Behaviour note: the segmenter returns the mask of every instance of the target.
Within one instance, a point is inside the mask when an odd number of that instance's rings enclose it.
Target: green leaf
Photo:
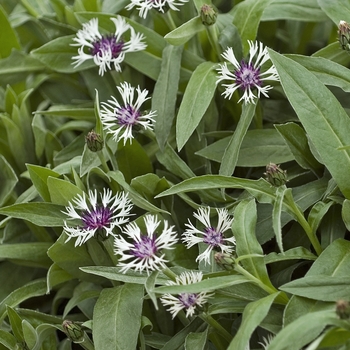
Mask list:
[[[19,219],[27,220],[38,226],[53,227],[58,227],[63,226],[64,219],[67,217],[61,211],[65,209],[62,206],[50,203],[40,202],[32,202],[30,203],[21,203],[1,208],[0,210],[0,214]]]
[[[288,260],[297,260],[301,259],[310,260],[316,260],[317,256],[312,253],[307,249],[303,247],[295,247],[297,248],[292,248],[282,253],[279,253],[273,252],[265,256],[264,259],[265,264],[273,263]]]
[[[117,287],[103,290],[98,299],[94,309],[93,322],[93,338],[96,349],[115,350],[134,350],[137,346],[137,342],[141,324],[141,316],[143,300],[143,286],[134,284],[127,284]]]
[[[286,144],[284,140],[275,129],[255,129],[253,130],[248,130],[242,142],[239,153],[238,152],[237,166],[244,167],[255,167],[264,166],[271,162],[277,164],[284,163],[294,159],[293,155]],[[226,137],[215,142],[195,153],[195,154],[217,162],[221,162],[223,153],[228,146],[231,137]]]
[[[164,37],[169,44],[176,46],[183,45],[189,40],[197,33],[205,29],[204,25],[202,23],[201,18],[202,17],[198,16],[191,19],[175,29],[164,36]]]
[[[74,69],[72,57],[77,55],[77,48],[71,45],[73,42],[74,35],[59,37],[32,51],[31,54],[33,57],[41,62],[48,68],[55,71],[63,73],[73,73],[73,72],[93,67],[95,66],[94,62],[91,60],[86,61],[78,67]]]
[[[348,117],[343,108],[330,91],[309,71],[299,64],[269,49],[270,56],[280,76],[281,83],[288,98],[322,160],[334,178],[346,198],[350,198],[350,180],[347,174],[350,170],[350,149],[339,150],[340,147],[344,147],[348,145],[348,136],[350,132],[350,125],[348,122]],[[337,114],[337,118],[333,117]]]
[[[17,342],[15,338],[12,334],[1,329],[0,330],[0,344],[1,344],[7,348],[5,349],[15,349],[17,344]]]
[[[3,206],[10,197],[14,190],[18,181],[17,175],[11,166],[3,155],[0,154],[0,181],[1,185],[0,190],[0,207]]]
[[[35,242],[33,243],[4,244],[0,245],[0,259],[7,259],[12,260],[17,263],[29,266],[33,266],[46,267],[50,266],[51,262],[47,255],[47,251],[51,245],[51,243],[41,242]]]
[[[230,140],[222,158],[221,165],[219,170],[219,174],[228,176],[233,174],[237,163],[240,151],[241,146],[244,138],[247,132],[253,118],[254,118],[256,106],[255,104],[244,104],[242,108],[242,113],[240,117],[239,121],[232,137]]]
[[[132,144],[128,142],[126,144],[118,149],[116,153],[116,157],[118,165],[118,169],[123,173],[126,182],[130,183],[132,179],[138,176],[153,172],[152,164],[144,148],[140,144],[137,140],[133,140]]]
[[[286,191],[291,191],[291,189],[287,189],[285,186],[281,186],[277,188],[276,195],[276,199],[273,205],[272,220],[272,224],[276,239],[279,249],[282,254],[284,251],[283,246],[282,235],[281,218],[283,203],[284,196]]]
[[[342,206],[342,218],[347,229],[350,230],[350,201],[346,199],[345,199]]]
[[[22,319],[14,309],[8,305],[7,304],[6,309],[7,315],[9,319],[12,331],[15,337],[18,342],[23,342],[24,338],[22,326]]]
[[[318,336],[327,325],[335,325],[342,322],[336,317],[334,310],[324,310],[326,311],[321,311],[309,313],[299,318],[282,329],[276,336],[269,345],[268,350],[298,350]]]
[[[281,134],[294,156],[296,161],[299,165],[305,169],[310,169],[316,174],[320,174],[323,167],[315,158],[310,150],[307,137],[304,130],[298,125],[294,123],[290,122],[290,123],[275,125],[276,130]]]
[[[191,333],[186,337],[185,346],[185,350],[190,350],[194,349],[199,350],[205,350],[205,348],[207,341],[209,327],[203,332],[195,333]]]
[[[346,276],[336,276],[318,275],[316,276],[306,276],[302,278],[295,280],[281,286],[280,289],[288,293],[312,299],[324,301],[328,301],[347,300],[350,298],[350,277]]]
[[[350,91],[350,74],[349,69],[337,63],[325,58],[319,57],[310,57],[299,55],[287,55],[285,56],[300,64],[316,75],[316,77],[326,85],[336,86],[342,89],[343,91],[348,92]]]
[[[287,20],[305,21],[312,22],[318,22],[327,20],[327,17],[324,12],[320,8],[318,0],[309,0],[306,2],[303,0],[295,0],[291,1],[281,0],[274,0],[265,10],[262,17],[262,21],[270,21],[286,19]]]
[[[251,257],[243,259],[241,261],[242,266],[251,274],[267,285],[271,286],[271,285],[264,262],[263,251],[256,238],[255,231],[257,216],[255,200],[244,200],[238,204],[234,212],[234,220],[232,226],[232,230],[236,239],[236,252],[238,257],[243,256],[254,255],[252,254],[260,255],[260,257]]]
[[[9,21],[7,13],[5,11],[1,5],[0,7],[0,21],[1,25],[0,48],[0,58],[4,58],[10,55],[12,49],[20,49],[20,44],[15,31],[13,29]]]
[[[246,0],[233,7],[232,13],[233,17],[233,24],[237,27],[239,32],[241,36],[244,52],[247,53],[249,48],[247,40],[255,40],[262,15],[265,9],[271,2],[271,0]]]
[[[61,175],[56,172],[48,168],[30,164],[26,164],[32,182],[40,195],[43,199],[45,201],[50,202],[51,200],[47,182],[49,177],[53,178],[57,178]]]
[[[204,62],[198,66],[192,75],[186,89],[178,112],[176,126],[176,139],[178,150],[181,150],[188,140],[200,122],[210,103],[216,89],[216,74],[214,68],[217,64],[210,62]]]
[[[24,340],[27,346],[31,349],[34,347],[37,342],[38,338],[37,334],[34,328],[27,320],[23,320],[22,322],[22,326],[23,330]]]
[[[151,212],[168,213],[168,212],[155,206],[144,198],[127,183],[124,178],[123,174],[119,171],[114,171],[112,172],[108,172],[108,176],[109,176],[119,184],[129,195],[133,203],[134,204],[139,207],[147,211]]]
[[[45,295],[46,291],[46,283],[45,279],[37,279],[26,284],[17,289],[9,294],[5,299],[1,301],[0,306],[0,319],[2,322],[6,315],[6,306],[14,307],[18,305],[22,302],[33,297]]]
[[[72,201],[73,198],[79,194],[82,195],[83,191],[73,184],[71,182],[60,179],[53,177],[49,177],[47,180],[48,189],[52,203],[60,205],[67,206],[68,202]]]
[[[230,350],[241,349],[245,349],[249,343],[251,336],[256,328],[257,328],[267,315],[274,300],[279,293],[276,293],[260,299],[254,302],[249,303],[244,310],[242,317],[242,322],[235,336],[227,349]]]
[[[176,47],[169,45],[163,49],[161,69],[156,83],[154,89],[152,97],[152,110],[157,111],[156,122],[154,128],[158,144],[162,150],[163,149],[168,138],[175,115],[175,110],[180,74],[181,60],[183,48],[182,46]]]
[[[330,0],[318,0],[318,3],[321,8],[326,14],[330,19],[332,19],[335,24],[338,25],[341,20],[343,20],[347,21],[350,17],[350,5],[348,1],[346,0],[338,0],[336,3]]]

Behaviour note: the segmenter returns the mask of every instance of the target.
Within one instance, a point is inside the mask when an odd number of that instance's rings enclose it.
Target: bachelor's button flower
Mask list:
[[[279,77],[275,67],[273,64],[267,71],[261,71],[262,65],[269,60],[269,56],[266,46],[265,49],[262,43],[248,41],[250,49],[248,61],[242,60],[241,63],[238,62],[231,47],[227,48],[225,52],[222,55],[234,69],[231,71],[226,62],[220,64],[218,70],[219,74],[217,82],[218,83],[224,80],[233,81],[231,84],[221,84],[226,88],[222,95],[226,98],[231,98],[234,92],[238,89],[242,90],[243,94],[239,101],[243,100],[247,103],[255,103],[255,98],[259,98],[262,93],[265,97],[269,97],[267,92],[273,87],[269,85],[264,85],[265,80],[279,81]],[[253,90],[257,90],[257,95],[254,94]]]
[[[101,203],[98,203],[97,195],[97,191],[89,191],[87,199],[85,192],[83,195],[77,195],[69,204],[66,208],[66,212],[64,212],[69,218],[71,220],[76,220],[79,222],[77,226],[70,226],[66,220],[64,223],[64,230],[68,236],[67,242],[72,238],[76,238],[75,246],[81,245],[94,236],[97,238],[105,239],[110,235],[114,235],[113,230],[115,227],[119,227],[129,221],[130,212],[132,208],[132,204],[128,198],[128,195],[122,192],[114,196],[112,195],[112,191],[104,189],[103,193],[100,194],[101,199]]]
[[[212,293],[202,292],[198,293],[181,293],[177,295],[165,294],[160,298],[162,304],[169,307],[167,310],[171,313],[173,318],[177,315],[180,310],[186,310],[186,317],[192,316],[195,311],[197,306],[201,307],[212,295]],[[170,285],[187,285],[196,283],[201,281],[203,277],[202,272],[196,272],[192,271],[190,272],[184,272],[177,276],[175,282],[171,281],[166,284]]]
[[[98,27],[98,18],[93,18],[88,22],[83,24],[83,28],[79,30],[76,37],[72,40],[76,42],[71,46],[79,46],[78,51],[78,55],[73,57],[75,68],[87,60],[93,59],[94,63],[99,67],[99,75],[103,75],[113,64],[115,71],[121,71],[121,66],[119,65],[123,62],[126,53],[131,52],[139,51],[146,48],[146,44],[142,41],[144,38],[142,34],[136,33],[132,26],[129,25],[123,17],[119,16],[110,19],[114,22],[116,28],[115,33],[101,34]],[[123,35],[128,31],[130,31],[130,40],[125,42]]]
[[[113,135],[113,139],[117,141],[124,139],[124,146],[128,140],[132,140],[133,136],[132,132],[135,127],[142,127],[145,129],[152,129],[156,112],[152,111],[144,113],[141,111],[141,107],[144,102],[149,99],[147,89],[141,90],[139,86],[136,88],[137,96],[136,100],[134,101],[135,88],[126,82],[120,84],[117,88],[124,103],[120,104],[117,99],[113,96],[106,102],[101,103],[100,117],[106,131]]]
[[[233,217],[231,217],[226,209],[217,209],[218,222],[215,228],[211,223],[210,218],[210,208],[200,208],[192,215],[205,226],[202,230],[198,229],[189,221],[189,223],[184,225],[188,228],[184,232],[182,240],[185,244],[189,248],[198,243],[203,243],[207,245],[207,249],[197,257],[196,261],[205,261],[205,263],[210,263],[210,256],[213,249],[220,249],[221,252],[230,254],[232,252],[236,241],[235,240],[234,236],[227,238],[224,236],[224,232],[230,229],[233,221]]]
[[[177,6],[183,5],[185,3],[189,1],[187,0],[177,0],[179,1],[173,0],[131,0],[130,5],[129,3],[126,7],[127,10],[132,10],[135,6],[139,12],[139,16],[145,18],[146,18],[148,13],[151,9],[155,9],[159,11],[160,12],[165,13],[169,8],[176,11],[178,10]]]
[[[121,234],[116,236],[114,242],[115,250],[115,254],[119,256],[119,261],[117,266],[121,267],[121,272],[125,273],[130,269],[137,271],[141,271],[146,270],[148,274],[150,271],[159,270],[167,267],[165,264],[167,261],[164,257],[163,250],[174,249],[173,245],[178,241],[176,232],[173,230],[174,226],[169,226],[168,222],[164,219],[164,226],[160,233],[156,232],[160,222],[154,215],[145,215],[144,220],[146,230],[145,234],[135,222],[130,223],[124,227]],[[128,263],[124,261],[129,260]]]

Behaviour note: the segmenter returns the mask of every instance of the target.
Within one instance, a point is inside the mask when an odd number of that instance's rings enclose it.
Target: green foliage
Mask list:
[[[129,8],[131,0],[23,0],[19,2],[0,0],[0,281],[0,349],[61,350],[81,349],[244,350],[322,349],[343,350],[350,348],[350,322],[346,317],[350,300],[350,131],[348,94],[350,90],[350,56],[336,40],[339,21],[350,21],[350,1],[316,0],[189,0],[164,13],[151,8],[142,19],[137,7]],[[157,253],[166,261],[166,267],[122,271],[120,263],[128,258],[115,254],[114,238],[129,239],[125,222],[104,233],[104,205],[114,214],[107,192],[113,196],[125,191],[133,206],[127,220],[145,233],[147,215],[153,215],[159,224],[154,230],[155,237],[161,237],[166,229],[176,231],[178,239],[171,248]],[[79,54],[73,38],[92,19],[97,18],[99,33],[112,35],[119,30],[111,19],[120,16],[141,36],[146,48],[126,53],[117,70],[112,62],[101,76],[93,58],[74,66],[73,57]],[[259,76],[273,65],[279,77],[250,104],[242,87],[229,93],[227,84],[238,84],[239,72],[222,54],[230,47],[239,65],[250,57],[249,41],[260,41],[267,47],[268,59],[257,71]],[[206,240],[188,247],[183,239],[194,224],[197,239],[215,231],[221,219],[218,208],[234,218],[208,256],[208,263],[197,258],[210,246]],[[117,88],[125,82],[148,92],[136,108]],[[219,11],[214,24],[204,25],[200,15],[203,4]],[[105,124],[104,109],[115,98],[123,108],[112,107],[115,125],[109,129]],[[272,182],[266,167],[271,163],[286,175],[287,183]],[[125,131],[125,121],[131,115],[135,120],[130,124],[133,138],[125,139],[114,133],[114,126]],[[97,230],[81,245],[72,231],[85,236],[92,224],[87,219],[92,211]],[[182,273],[200,273],[204,276],[195,283],[174,283]],[[103,150],[88,148],[85,137],[92,129],[97,135]],[[155,111],[155,123],[146,128],[137,121]],[[204,296],[203,302],[193,312],[183,303]],[[224,61],[233,78],[217,81]],[[195,219],[193,212],[208,208],[209,218]],[[177,302],[176,312],[163,302],[171,294]],[[130,30],[125,30],[120,47],[130,40]],[[264,89],[270,82],[262,80],[255,85]],[[138,248],[137,243],[129,251],[130,257]],[[118,109],[125,120],[117,119]]]

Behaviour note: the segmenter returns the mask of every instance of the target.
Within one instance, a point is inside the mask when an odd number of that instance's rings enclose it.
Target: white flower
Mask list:
[[[126,7],[127,10],[132,10],[135,6],[139,12],[139,16],[145,18],[147,17],[147,14],[149,10],[154,9],[158,10],[160,12],[165,13],[169,8],[176,11],[178,10],[177,6],[183,5],[185,3],[189,1],[187,0],[177,0],[179,1],[171,0],[131,0],[130,5],[129,3]]]
[[[79,30],[76,37],[72,40],[76,42],[71,46],[79,46],[77,56],[72,57],[75,68],[87,60],[93,59],[94,63],[99,67],[99,75],[103,76],[107,69],[111,69],[113,64],[115,71],[121,71],[120,65],[123,61],[126,53],[138,51],[145,49],[147,45],[142,40],[144,39],[143,34],[136,33],[132,26],[129,25],[123,17],[119,16],[110,19],[114,22],[116,28],[115,33],[101,34],[98,27],[98,18],[93,18],[88,22],[83,24],[83,28]],[[130,31],[130,40],[126,41],[122,38],[125,32]]]
[[[208,245],[204,252],[197,257],[196,261],[200,261],[204,260],[205,262],[210,264],[210,256],[213,249],[218,248],[224,253],[231,253],[233,250],[235,242],[235,238],[232,236],[228,238],[224,237],[224,232],[230,229],[233,221],[233,217],[231,217],[226,209],[216,209],[218,214],[218,222],[215,228],[210,221],[210,207],[205,208],[200,208],[192,215],[201,222],[205,227],[201,230],[197,229],[189,220],[189,224],[184,225],[188,228],[184,232],[182,240],[187,246],[189,248],[198,243],[204,243]],[[225,244],[230,242],[230,245]]]
[[[248,62],[242,60],[241,63],[238,62],[231,47],[227,48],[225,52],[222,55],[230,64],[234,66],[234,70],[232,71],[228,68],[227,63],[219,64],[218,72],[219,72],[217,83],[223,80],[230,80],[234,82],[230,84],[221,84],[226,88],[222,95],[226,98],[231,98],[233,94],[238,88],[242,90],[243,94],[239,101],[243,100],[247,103],[255,103],[255,98],[259,98],[262,93],[265,97],[269,97],[267,93],[273,87],[262,83],[266,80],[280,81],[276,68],[273,64],[267,71],[261,72],[261,68],[264,63],[270,59],[267,49],[262,43],[248,41],[250,49]],[[257,90],[257,95],[253,94],[253,90]]]
[[[118,141],[124,138],[124,146],[127,140],[131,140],[133,137],[132,131],[135,126],[140,126],[146,129],[152,129],[156,113],[154,110],[147,113],[142,113],[141,107],[144,102],[149,99],[147,89],[141,90],[139,86],[136,89],[137,95],[136,102],[134,99],[135,88],[126,82],[120,84],[117,88],[124,103],[120,104],[115,97],[111,96],[111,99],[106,102],[101,103],[100,117],[103,124],[108,133],[112,134],[114,140]]]
[[[147,215],[144,217],[144,221],[146,228],[146,233],[141,232],[140,227],[134,222],[130,223],[124,227],[121,234],[116,236],[114,242],[115,250],[115,254],[120,256],[119,261],[117,266],[122,267],[120,271],[124,273],[130,269],[141,272],[141,271],[146,270],[148,274],[150,271],[159,270],[166,267],[165,263],[168,261],[164,258],[164,253],[161,252],[162,250],[173,249],[173,245],[178,241],[176,232],[173,230],[174,226],[169,227],[168,222],[164,219],[164,227],[161,233],[158,234],[156,231],[160,223],[154,215]],[[130,260],[129,262],[125,262],[125,260]],[[127,241],[124,237],[128,239]]]
[[[259,344],[263,346],[264,350],[266,350],[274,338],[275,337],[271,334],[268,334],[267,338],[263,337],[261,338],[263,338],[263,342],[259,342]]]
[[[100,195],[102,204],[97,202],[97,191],[89,191],[88,198],[86,198],[86,194],[76,196],[69,204],[66,208],[66,212],[62,212],[69,216],[69,220],[75,219],[80,222],[77,226],[69,226],[66,220],[64,223],[64,230],[68,236],[67,242],[72,238],[76,238],[75,246],[81,245],[94,236],[100,236],[103,240],[110,235],[114,235],[113,230],[116,226],[120,228],[120,226],[128,222],[132,205],[128,197],[128,195],[122,192],[114,196],[112,195],[112,191],[104,189]]]
[[[187,310],[186,311],[186,317],[192,316],[195,311],[197,306],[201,307],[202,305],[206,303],[208,298],[212,297],[212,293],[202,292],[198,293],[181,293],[176,296],[169,294],[164,294],[160,299],[163,305],[170,307],[167,310],[171,312],[173,319],[177,314],[177,313],[183,309]],[[184,272],[177,276],[175,282],[170,281],[166,284],[170,285],[187,285],[196,283],[201,281],[203,276],[201,272],[196,272],[192,271],[190,272]]]

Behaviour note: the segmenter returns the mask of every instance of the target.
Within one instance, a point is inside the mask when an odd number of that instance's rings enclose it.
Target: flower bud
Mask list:
[[[90,151],[95,152],[103,150],[104,142],[100,134],[98,134],[93,130],[87,134],[85,139],[86,141],[87,147],[88,147]]]
[[[350,27],[348,23],[342,20],[343,21],[340,21],[338,28],[338,36],[340,44],[343,50],[350,52]]]
[[[209,26],[214,24],[216,23],[217,15],[217,11],[214,7],[210,5],[205,4],[201,7],[200,12],[200,14],[203,25]]]
[[[338,300],[336,304],[336,314],[342,319],[349,319],[350,317],[350,305],[348,301],[342,300]]]
[[[287,174],[285,170],[283,170],[277,165],[273,163],[271,163],[266,166],[266,172],[263,174],[266,176],[266,180],[271,184],[276,187],[282,186],[283,185],[288,181],[287,178]]]
[[[72,342],[77,343],[82,343],[84,340],[84,332],[81,326],[74,322],[69,320],[65,320],[62,324],[63,329],[67,336]]]
[[[232,255],[228,254],[229,253],[216,252],[214,255],[215,262],[224,269],[227,270],[233,270],[235,264],[235,260]]]

